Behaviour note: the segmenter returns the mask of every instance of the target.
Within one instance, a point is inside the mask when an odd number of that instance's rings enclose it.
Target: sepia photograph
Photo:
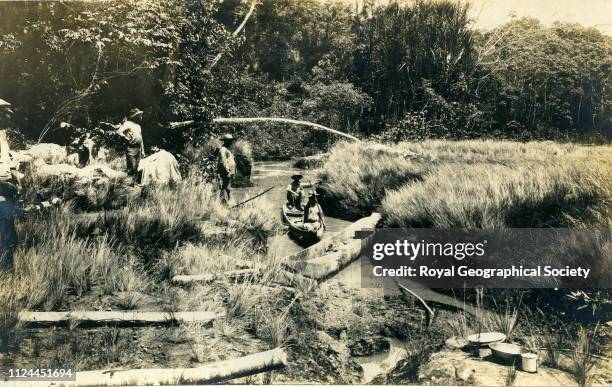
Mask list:
[[[122,386],[232,384],[253,385],[612,386],[612,0],[34,0],[0,2],[0,386]]]

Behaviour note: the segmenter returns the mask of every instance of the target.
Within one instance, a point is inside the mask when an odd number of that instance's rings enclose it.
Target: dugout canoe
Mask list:
[[[289,235],[300,244],[311,244],[320,241],[324,233],[324,228],[320,222],[312,223],[318,225],[318,229],[316,231],[305,229],[303,222],[303,211],[296,210],[288,207],[286,202],[282,208],[282,213],[283,221],[289,225]]]

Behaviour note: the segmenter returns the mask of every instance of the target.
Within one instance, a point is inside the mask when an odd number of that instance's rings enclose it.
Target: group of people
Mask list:
[[[292,182],[287,187],[286,197],[287,199],[287,204],[290,209],[295,209],[299,211],[303,211],[303,224],[305,228],[315,230],[316,228],[321,226],[322,213],[318,204],[316,191],[313,189],[309,196],[305,206],[302,206],[304,194],[301,181],[303,177],[301,174],[296,174],[291,176]]]
[[[0,101],[0,165],[0,269],[11,269],[13,265],[13,250],[17,243],[17,236],[14,223],[14,217],[16,198],[21,189],[21,183],[16,165],[11,159],[5,130],[1,129],[10,127],[11,104],[1,99]],[[124,139],[126,163],[128,174],[137,179],[139,165],[141,158],[145,156],[141,124],[143,111],[137,108],[132,108],[120,124],[109,124],[117,135]],[[315,228],[321,223],[322,215],[319,208],[315,190],[310,194],[304,206],[303,204],[304,192],[301,185],[302,175],[292,175],[292,181],[287,188],[287,202],[289,207],[303,212],[303,223],[306,228]],[[220,197],[222,202],[227,204],[230,199],[232,178],[236,175],[236,162],[231,149],[235,139],[231,134],[226,134],[221,137],[222,144],[216,156],[216,167],[220,182]],[[90,134],[85,134],[76,144],[79,151],[79,163],[82,168],[91,161],[94,142]]]
[[[145,156],[143,141],[142,130],[140,124],[142,120],[143,111],[137,108],[132,108],[122,124],[117,125],[113,125],[117,134],[125,140],[126,146],[125,154],[126,154],[127,171],[130,176],[136,177],[141,158]],[[220,197],[222,202],[227,204],[230,199],[232,180],[236,174],[236,163],[231,148],[235,138],[230,134],[226,134],[221,137],[222,144],[218,151],[217,158],[217,171],[220,181]]]
[[[18,195],[21,190],[21,181],[17,166],[11,158],[5,129],[11,127],[12,112],[10,103],[0,99],[0,271],[13,269],[13,250],[18,242],[14,221],[16,204]],[[137,180],[140,161],[145,155],[141,124],[144,112],[134,106],[120,124],[107,124],[112,127],[114,133],[124,140],[126,163],[128,175]],[[235,138],[230,134],[226,134],[221,138],[222,144],[217,155],[217,171],[220,181],[220,195],[222,202],[227,204],[230,200],[231,182],[236,173],[236,163],[231,148]],[[89,164],[93,158],[94,140],[90,134],[85,134],[72,144],[77,150],[79,157],[79,165],[83,167]]]

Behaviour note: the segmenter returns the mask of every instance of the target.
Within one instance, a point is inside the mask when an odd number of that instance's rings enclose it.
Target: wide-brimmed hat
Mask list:
[[[128,118],[133,118],[137,116],[140,116],[145,112],[141,110],[140,109],[135,107],[136,108],[132,108],[129,113]]]
[[[314,197],[321,196],[317,193],[316,192],[316,191],[311,191],[309,197]]]
[[[231,134],[227,133],[225,134],[221,137],[222,142],[223,141],[233,141],[234,139],[234,138]]]
[[[303,175],[299,174],[295,174],[291,176],[291,179],[294,180],[299,180],[303,178]]]
[[[10,103],[0,98],[0,107],[10,107],[11,105]]]

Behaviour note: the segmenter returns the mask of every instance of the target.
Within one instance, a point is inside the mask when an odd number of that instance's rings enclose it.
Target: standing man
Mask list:
[[[217,171],[221,179],[221,188],[220,193],[221,201],[226,204],[229,202],[230,196],[231,180],[236,172],[236,165],[233,154],[230,150],[234,140],[233,136],[230,134],[225,134],[221,139],[223,144],[219,150],[217,164]]]
[[[78,147],[79,165],[81,168],[91,164],[94,158],[94,151],[95,143],[89,132],[88,132],[78,140]]]
[[[14,223],[14,212],[17,195],[21,188],[21,182],[15,165],[10,158],[8,143],[5,130],[9,125],[11,111],[9,110],[10,104],[0,98],[0,271],[12,271],[14,262],[13,259],[13,251],[18,241]]]
[[[143,111],[137,108],[132,108],[124,122],[118,128],[117,133],[127,141],[126,152],[126,159],[128,174],[133,177],[136,177],[139,163],[141,158],[145,156],[142,134],[140,123],[142,119]]]

